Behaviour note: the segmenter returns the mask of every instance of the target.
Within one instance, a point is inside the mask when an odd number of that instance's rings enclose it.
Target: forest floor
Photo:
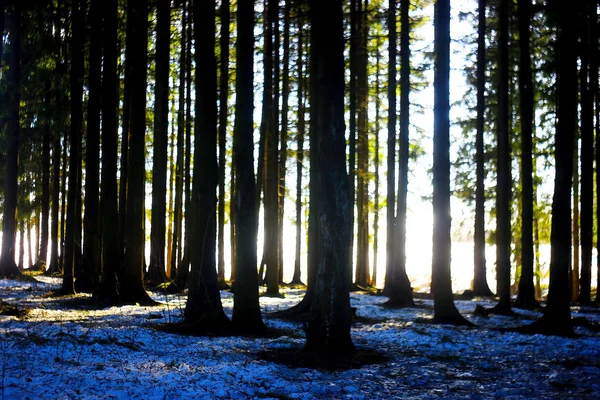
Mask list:
[[[59,287],[59,279],[38,276],[39,284],[0,280],[0,299],[19,308],[15,313],[7,306],[0,309],[0,356],[0,388],[2,399],[128,399],[265,398],[294,399],[331,398],[371,399],[384,398],[420,399],[542,399],[551,398],[600,399],[600,332],[593,328],[576,327],[577,338],[526,335],[498,330],[528,324],[540,316],[539,312],[516,310],[516,317],[473,315],[475,305],[493,306],[487,299],[456,300],[457,307],[476,327],[456,327],[431,324],[433,302],[425,296],[417,296],[416,307],[398,310],[381,307],[387,298],[354,292],[350,298],[359,318],[352,328],[352,338],[357,348],[376,350],[388,356],[386,361],[353,369],[331,371],[323,369],[293,368],[263,360],[261,352],[303,346],[304,336],[302,325],[271,318],[268,313],[294,305],[304,296],[301,289],[284,289],[285,298],[260,298],[266,324],[283,332],[286,336],[266,338],[232,337],[197,337],[166,333],[155,329],[166,323],[180,321],[186,296],[151,293],[162,304],[152,307],[131,306],[97,309],[81,306],[84,295],[57,298],[48,294]],[[573,316],[584,317],[595,326],[600,322],[600,314],[597,308],[572,307]],[[233,295],[224,291],[222,297],[226,312],[231,316]]]

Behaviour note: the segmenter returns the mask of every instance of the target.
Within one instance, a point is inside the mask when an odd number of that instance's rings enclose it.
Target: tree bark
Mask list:
[[[497,174],[496,197],[496,260],[498,281],[497,288],[497,293],[500,299],[498,304],[493,308],[494,312],[500,314],[511,314],[510,291],[511,282],[510,277],[511,232],[510,225],[511,213],[510,209],[511,189],[511,170],[510,149],[509,118],[509,99],[508,95],[509,73],[508,37],[509,23],[508,2],[499,2],[499,17],[498,50],[499,56],[498,65],[499,73],[497,94],[498,98],[497,125]]]
[[[75,265],[79,257],[78,252],[79,244],[75,242],[77,235],[76,231],[82,227],[77,225],[77,211],[81,212],[81,184],[80,177],[81,161],[80,148],[83,129],[83,111],[82,107],[84,63],[84,30],[83,21],[84,17],[83,6],[79,0],[72,0],[71,18],[72,22],[72,35],[70,88],[71,92],[71,117],[69,165],[69,187],[67,201],[67,214],[63,268],[64,272],[61,291],[65,294],[75,293],[74,282]]]
[[[387,158],[387,175],[386,236],[386,271],[384,288],[383,293],[388,297],[392,291],[393,272],[395,268],[394,257],[394,227],[396,200],[396,127],[397,100],[396,98],[397,82],[397,20],[396,11],[397,5],[395,0],[389,1],[388,20],[388,127]]]
[[[296,222],[295,257],[294,272],[291,284],[302,284],[301,275],[301,261],[302,233],[303,210],[302,203],[302,183],[304,152],[305,122],[305,97],[304,93],[305,89],[304,64],[304,31],[304,18],[300,10],[298,14],[298,57],[297,61],[298,79],[297,95],[298,99],[297,141],[296,174]]]
[[[230,30],[230,4],[229,0],[222,0],[220,8],[221,27],[220,48],[221,60],[220,58],[219,125],[218,137],[219,155],[219,178],[218,231],[218,254],[217,273],[220,288],[227,288],[225,281],[224,242],[225,218],[225,179],[226,157],[226,142],[228,119],[229,74],[229,52]]]
[[[317,118],[315,125],[316,131],[314,137],[318,138],[316,143],[317,188],[321,198],[318,203],[318,235],[320,243],[314,294],[306,335],[306,349],[328,358],[347,355],[355,350],[350,335],[350,309],[348,269],[350,263],[349,250],[350,237],[349,220],[350,209],[349,182],[346,170],[346,147],[344,131],[344,51],[342,3],[340,0],[322,1],[310,0],[312,69],[311,74],[315,90],[312,116]]]
[[[554,10],[558,25],[558,37],[555,57],[558,66],[557,83],[558,96],[556,133],[555,138],[555,188],[553,197],[552,212],[550,279],[547,304],[542,318],[524,329],[530,332],[541,332],[549,334],[572,336],[573,332],[570,311],[569,266],[571,251],[571,186],[573,174],[573,155],[577,108],[577,56],[575,51],[577,39],[573,21],[575,17],[573,4],[561,1],[554,4]]]
[[[369,184],[368,173],[369,158],[368,139],[368,70],[368,53],[367,49],[368,39],[367,0],[359,0],[359,10],[357,20],[358,47],[357,52],[357,75],[356,79],[357,89],[357,138],[356,142],[357,164],[356,174],[357,178],[357,232],[356,255],[356,271],[355,284],[362,287],[366,287],[369,280],[369,265],[368,261],[369,245],[369,231],[368,224],[369,220],[368,209],[369,197],[368,188]]]
[[[278,235],[278,137],[278,113],[275,92],[279,90],[278,74],[274,74],[275,66],[274,54],[278,51],[278,47],[274,47],[267,50],[265,61],[265,79],[265,88],[267,92],[267,128],[265,134],[265,170],[264,193],[264,258],[266,270],[266,281],[267,285],[266,296],[280,296],[279,289],[278,247],[277,243]],[[271,42],[274,32],[274,27],[278,22],[278,3],[274,0],[269,0],[267,13],[268,17],[266,36],[266,42]]]
[[[100,277],[101,247],[100,216],[100,175],[100,126],[102,71],[102,29],[103,25],[101,7],[99,0],[92,0],[90,8],[91,27],[90,38],[90,55],[88,80],[89,84],[89,94],[86,131],[86,156],[85,160],[86,170],[85,203],[83,258],[81,264],[81,273],[77,276],[75,287],[77,291],[90,293],[94,291],[99,282]]]
[[[104,17],[104,32],[102,37],[104,52],[102,91],[102,175],[101,179],[102,247],[102,276],[98,290],[94,295],[95,302],[113,305],[120,304],[120,291],[118,287],[118,276],[120,272],[121,259],[119,235],[114,233],[119,232],[117,173],[118,123],[117,59],[118,55],[118,0],[109,0],[103,2],[102,12]]]
[[[196,94],[195,113],[195,130],[194,178],[191,201],[192,215],[190,246],[191,274],[190,278],[188,299],[185,310],[184,319],[186,323],[197,324],[203,329],[219,329],[229,322],[223,310],[218,286],[216,266],[216,200],[218,181],[217,146],[217,78],[215,52],[215,0],[193,3],[196,72],[195,79]]]
[[[177,277],[177,270],[180,259],[176,250],[181,246],[183,251],[182,241],[183,207],[184,158],[185,130],[186,79],[187,67],[187,16],[184,4],[182,8],[179,73],[179,77],[178,98],[179,102],[177,116],[177,151],[175,187],[174,214],[174,220],[173,239],[171,259],[169,260],[170,266],[169,278],[174,282]],[[183,254],[182,250],[179,254]]]
[[[144,204],[145,194],[145,147],[146,113],[147,59],[148,25],[148,0],[129,0],[128,24],[131,36],[130,45],[134,46],[129,54],[132,58],[131,63],[131,69],[136,72],[131,74],[130,123],[130,133],[128,162],[126,230],[125,257],[125,264],[120,277],[120,286],[121,300],[123,304],[147,304],[152,302],[144,288],[143,275],[145,264],[144,250],[145,244],[145,232],[144,228],[145,210]]]
[[[583,304],[591,304],[591,282],[593,239],[594,167],[594,95],[590,89],[591,72],[597,75],[599,69],[591,70],[590,56],[598,44],[593,44],[590,38],[590,20],[592,9],[597,6],[591,2],[583,2],[580,7],[581,11],[580,23],[581,53],[580,77],[579,81],[580,89],[581,119],[581,227],[581,269],[580,290],[578,301]]]
[[[434,106],[433,181],[433,248],[432,271],[432,290],[434,301],[434,321],[438,323],[462,325],[470,323],[460,315],[453,301],[453,297],[450,266],[451,252],[451,224],[450,201],[449,112],[450,106],[449,102],[450,42],[450,0],[439,0],[435,3],[434,26],[435,33],[434,48],[435,55],[434,68]]]
[[[154,115],[154,137],[152,183],[152,198],[150,263],[148,268],[147,281],[148,285],[155,286],[167,281],[165,266],[165,241],[166,227],[165,222],[167,189],[168,137],[169,109],[169,95],[170,31],[171,23],[170,19],[171,7],[171,0],[157,0],[156,46],[155,102]]]
[[[534,99],[530,47],[531,0],[519,0],[518,7],[519,42],[520,54],[519,83],[521,122],[521,156],[522,178],[522,206],[521,233],[522,237],[521,248],[522,254],[521,258],[522,266],[516,306],[532,310],[540,307],[535,297],[534,282],[534,258],[533,225],[534,214],[533,203],[533,133]]]
[[[476,161],[476,197],[475,216],[474,239],[474,272],[473,291],[475,296],[490,296],[493,294],[489,287],[487,280],[485,248],[486,244],[485,219],[485,165],[484,134],[485,124],[484,120],[485,116],[485,77],[486,61],[485,56],[486,48],[485,44],[486,36],[486,10],[487,0],[479,0],[478,19],[477,76],[477,114],[476,153],[475,157]]]
[[[7,140],[4,185],[4,193],[2,227],[2,251],[0,255],[0,277],[12,279],[21,277],[21,273],[15,262],[15,242],[17,227],[17,200],[19,157],[19,144],[20,126],[19,122],[21,74],[20,61],[21,45],[21,3],[16,2],[7,22],[10,41],[9,54],[8,91],[6,136]]]
[[[234,155],[236,166],[236,194],[235,203],[237,232],[236,240],[237,278],[234,295],[233,323],[237,330],[248,333],[259,333],[265,330],[260,311],[258,288],[257,261],[257,212],[255,190],[253,124],[253,72],[254,36],[253,32],[254,18],[254,1],[238,2],[237,18],[238,36],[236,51],[237,58],[235,124],[234,131]]]

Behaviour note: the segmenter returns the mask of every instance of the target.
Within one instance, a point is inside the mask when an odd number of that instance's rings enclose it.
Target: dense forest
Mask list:
[[[451,32],[451,1],[315,0],[55,0],[43,2],[0,0],[0,146],[2,239],[0,277],[13,280],[36,280],[32,272],[62,279],[56,297],[89,292],[89,302],[98,307],[156,304],[148,291],[188,294],[180,326],[204,334],[264,335],[267,331],[258,296],[282,298],[282,288],[307,286],[302,301],[275,314],[281,317],[304,320],[305,350],[330,359],[353,353],[351,292],[364,291],[386,296],[389,309],[415,307],[415,295],[407,270],[407,245],[411,171],[426,156],[433,159],[428,176],[431,193],[425,200],[433,208],[431,279],[434,324],[471,325],[454,303],[450,263],[453,238],[451,200],[475,211],[470,221],[473,245],[472,286],[463,296],[492,299],[494,305],[480,312],[486,315],[514,315],[514,309],[544,310],[540,319],[517,328],[518,332],[573,336],[576,323],[571,316],[571,305],[598,305],[594,250],[598,255],[600,166],[600,115],[598,3],[594,1],[530,0],[471,0],[470,13],[460,13],[460,23],[472,26],[474,33],[462,38]],[[453,41],[472,51],[461,64],[466,86],[464,98],[451,102],[451,45]],[[433,88],[433,119],[420,132],[413,120],[424,107],[414,94]],[[548,287],[542,283],[539,248],[550,244]],[[233,313],[228,316],[221,301],[224,289],[233,292]],[[495,265],[497,287],[488,285],[488,264]],[[551,197],[538,195],[545,183],[553,182]],[[486,245],[495,245],[496,260],[486,259]],[[423,32],[432,32],[433,43],[424,45]],[[451,118],[451,108],[463,110],[459,118]],[[293,269],[293,279],[284,283],[284,275]],[[379,253],[385,253],[385,265],[378,263]],[[294,237],[283,232],[291,223]]]

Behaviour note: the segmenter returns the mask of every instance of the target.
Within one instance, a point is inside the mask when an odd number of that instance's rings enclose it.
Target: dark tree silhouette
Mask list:
[[[196,72],[195,77],[196,96],[195,111],[195,143],[193,181],[191,201],[191,216],[188,212],[188,218],[192,218],[191,226],[190,249],[191,270],[188,299],[184,315],[186,323],[199,325],[201,329],[218,329],[229,322],[223,310],[218,285],[216,267],[216,200],[218,180],[217,149],[217,83],[215,49],[215,0],[208,0],[193,3]]]
[[[236,238],[237,275],[234,295],[233,324],[239,331],[255,333],[265,330],[260,311],[258,288],[257,259],[257,228],[254,167],[253,114],[253,102],[254,90],[253,86],[254,20],[254,1],[238,2],[237,19],[238,26],[236,82],[236,108],[234,134],[234,155],[236,166],[236,196],[235,200],[237,233]]]
[[[406,271],[406,224],[408,181],[409,141],[409,111],[410,104],[409,100],[410,88],[410,27],[409,17],[410,1],[402,1],[401,6],[401,33],[400,42],[401,48],[400,52],[401,60],[400,93],[400,134],[399,143],[400,151],[398,161],[398,190],[396,212],[393,222],[393,235],[392,258],[394,264],[391,274],[392,287],[389,293],[390,300],[385,305],[396,307],[413,306],[412,289]]]
[[[530,47],[531,0],[520,0],[518,4],[519,45],[520,51],[519,85],[521,120],[521,155],[522,177],[522,193],[521,248],[522,254],[521,258],[522,266],[516,303],[517,307],[532,309],[538,308],[539,304],[535,298],[534,279],[533,207],[533,135],[534,99]]]
[[[550,280],[547,304],[542,318],[522,330],[529,332],[573,336],[573,328],[570,311],[569,268],[571,257],[571,189],[573,173],[573,155],[577,108],[577,64],[576,45],[577,41],[576,26],[571,22],[575,19],[574,5],[563,1],[551,4],[554,8],[552,11],[558,23],[558,36],[555,55],[558,68],[557,77],[558,102],[557,107],[557,119],[555,141],[555,176],[552,209]]]
[[[432,290],[434,301],[434,321],[438,323],[463,325],[470,324],[458,311],[454,303],[453,298],[450,266],[451,248],[450,179],[449,130],[449,95],[450,49],[450,0],[439,0],[435,3],[434,26],[435,31],[434,52],[434,117],[433,170],[433,237]]]
[[[147,55],[148,29],[148,0],[128,0],[128,19],[127,23],[130,30],[131,39],[129,43],[133,48],[129,54],[132,58],[131,63],[132,73],[130,77],[131,88],[130,109],[130,132],[128,164],[126,230],[126,243],[125,264],[120,277],[120,286],[121,302],[125,304],[150,303],[151,299],[145,291],[143,283],[143,273],[145,265],[144,253],[145,237],[144,225],[145,211],[144,203],[145,193],[145,139],[146,117]]]
[[[74,277],[75,265],[79,258],[79,244],[77,230],[81,230],[81,224],[77,224],[77,214],[81,212],[81,183],[80,179],[81,161],[80,151],[83,128],[83,103],[84,45],[84,30],[83,21],[85,17],[84,6],[79,0],[72,0],[71,15],[72,26],[71,65],[70,83],[71,99],[71,116],[69,166],[69,187],[67,201],[67,215],[63,267],[64,273],[61,291],[65,294],[71,294],[75,292],[74,283]]]
[[[81,269],[77,275],[75,287],[78,292],[93,292],[99,282],[100,274],[101,247],[100,218],[100,175],[100,128],[102,49],[102,13],[100,9],[101,5],[99,0],[92,0],[90,8],[91,27],[90,34],[90,53],[88,81],[89,85],[89,96],[87,106],[86,142],[85,163],[86,170],[84,232],[83,258],[80,264]]]
[[[508,314],[512,313],[510,301],[510,257],[511,235],[510,224],[511,214],[510,210],[511,188],[511,174],[509,120],[509,68],[508,63],[509,59],[508,48],[509,17],[508,2],[502,1],[499,4],[498,61],[499,76],[497,83],[498,87],[497,91],[498,103],[496,134],[497,138],[497,174],[496,197],[496,264],[498,281],[497,286],[497,293],[500,302],[493,308],[493,312],[500,314]]]
[[[118,54],[117,45],[118,0],[109,0],[104,2],[101,10],[103,17],[104,32],[102,37],[104,52],[102,83],[102,173],[101,182],[102,186],[101,195],[102,231],[102,275],[99,290],[94,296],[98,302],[116,305],[120,303],[120,297],[117,285],[121,260],[119,235],[114,233],[119,232],[117,173],[118,117],[117,119],[118,103],[117,80],[117,60]]]
[[[10,39],[8,89],[6,132],[7,141],[4,186],[4,201],[2,233],[3,234],[2,249],[0,256],[0,278],[20,278],[21,274],[15,262],[15,242],[17,227],[16,215],[17,205],[17,177],[19,154],[19,141],[20,127],[19,123],[20,85],[21,75],[20,60],[21,46],[20,48],[21,35],[21,2],[16,2],[13,9],[9,14],[7,23]]]
[[[165,223],[167,182],[167,161],[169,112],[169,74],[170,52],[170,15],[171,11],[170,0],[157,0],[156,47],[155,102],[154,115],[154,134],[152,188],[152,202],[150,256],[150,262],[146,279],[150,287],[166,282],[165,261],[165,239],[166,227]]]
[[[342,0],[321,1],[317,0],[310,0],[312,69],[311,73],[314,91],[312,112],[317,142],[310,145],[316,147],[316,186],[319,197],[316,210],[319,247],[314,285],[314,296],[311,303],[310,318],[308,323],[306,349],[325,356],[345,355],[353,351],[354,347],[350,335],[350,310],[348,273],[350,233],[349,220],[350,207],[348,177],[346,170],[344,115],[344,46]]]
[[[486,8],[487,0],[479,0],[478,4],[478,28],[477,51],[477,106],[476,137],[476,152],[475,156],[476,164],[476,199],[474,237],[474,272],[473,291],[475,296],[491,296],[492,293],[487,282],[486,269],[485,244],[485,183],[485,176],[484,132],[485,104],[485,73],[486,63],[485,54],[486,50],[485,46],[486,34]]]

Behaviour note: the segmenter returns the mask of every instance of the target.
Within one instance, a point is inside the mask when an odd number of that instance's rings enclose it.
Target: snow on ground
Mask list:
[[[303,345],[304,337],[301,326],[264,316],[268,326],[285,329],[291,335],[277,338],[192,337],[155,331],[152,326],[179,320],[185,303],[185,296],[153,294],[153,298],[163,304],[155,307],[126,307],[97,310],[65,305],[65,300],[47,296],[48,292],[59,287],[57,278],[38,277],[42,282],[36,284],[0,280],[0,300],[32,308],[31,314],[23,320],[10,316],[0,316],[0,388],[3,399],[118,399],[275,398],[298,399],[329,398],[371,399],[384,398],[425,399],[504,399],[561,398],[600,399],[600,333],[577,327],[578,338],[570,339],[499,332],[493,328],[526,324],[538,317],[540,313],[518,311],[519,317],[480,317],[471,315],[476,304],[491,305],[488,301],[456,301],[458,308],[478,328],[438,326],[426,322],[432,315],[432,300],[417,299],[417,307],[401,310],[391,310],[381,307],[384,297],[352,293],[352,302],[362,323],[353,325],[352,335],[355,345],[385,352],[391,358],[387,362],[344,371],[332,371],[289,367],[258,359],[257,353],[265,350]],[[299,290],[285,290],[285,299],[260,298],[264,313],[286,308],[300,301],[304,293]],[[600,313],[594,308],[573,308],[573,316],[583,316],[596,323],[600,322]],[[231,315],[232,295],[222,291],[223,302],[227,312]]]

